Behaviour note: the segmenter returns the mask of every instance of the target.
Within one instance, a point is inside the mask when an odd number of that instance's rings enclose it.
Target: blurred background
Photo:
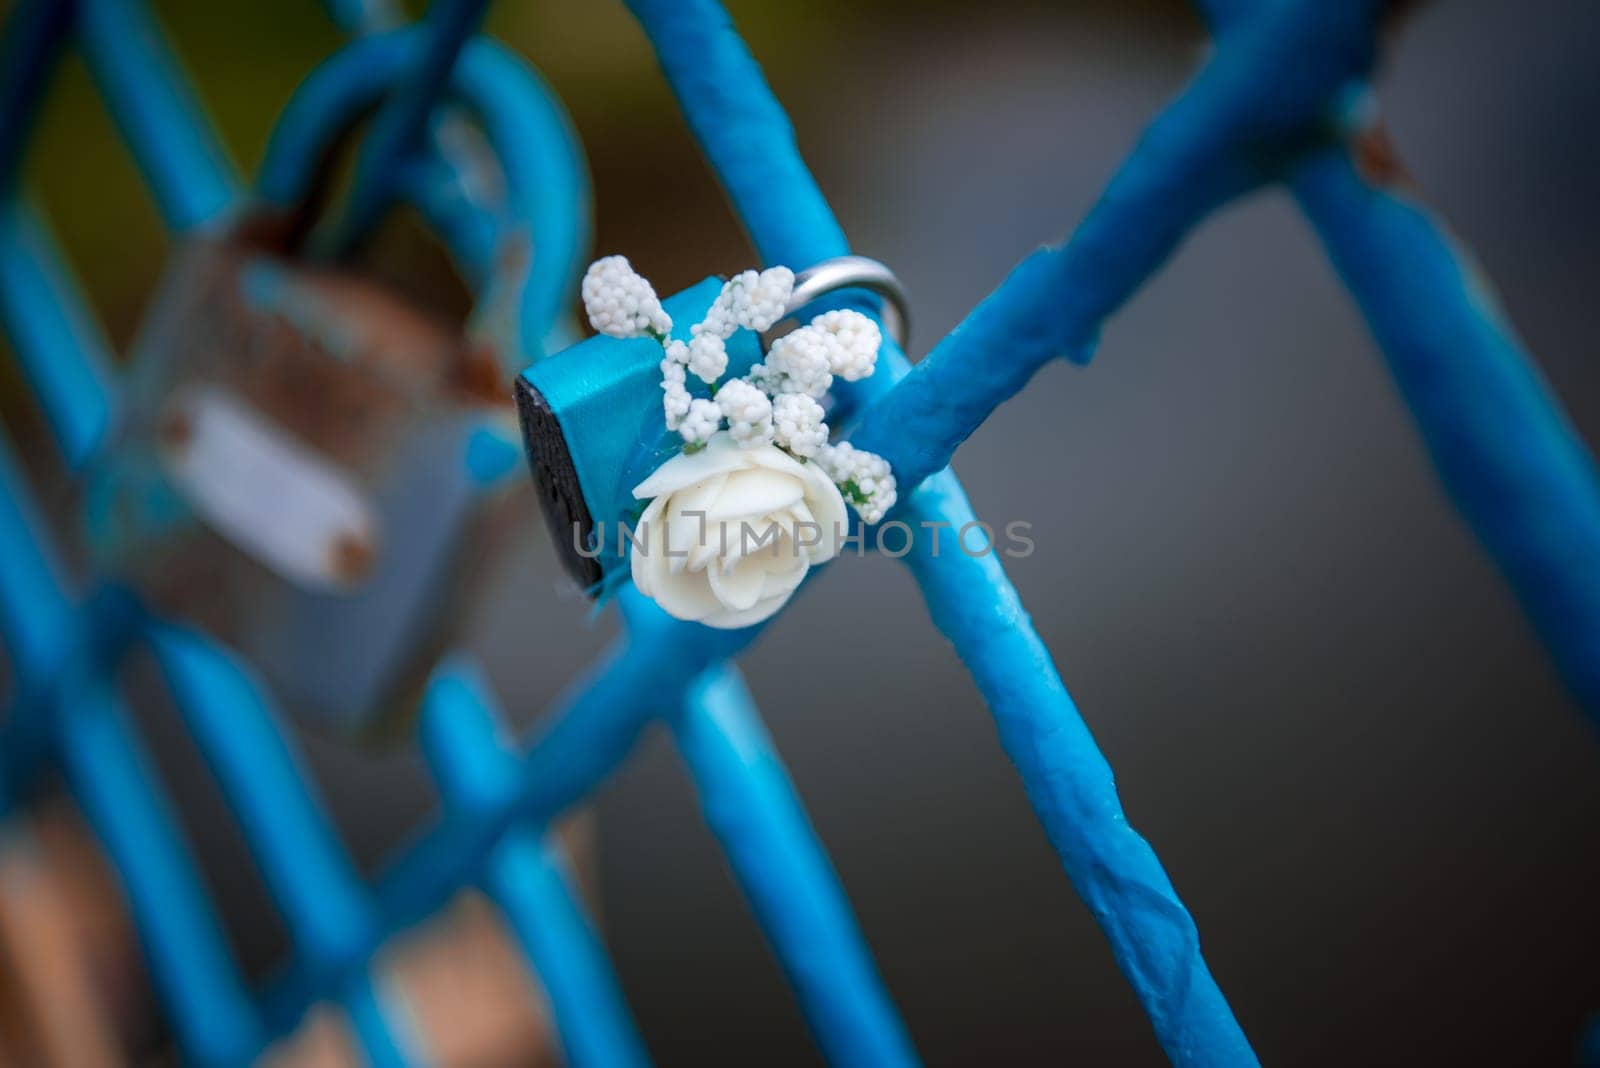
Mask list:
[[[1148,837],[1197,920],[1210,966],[1266,1063],[1569,1063],[1583,1022],[1599,1005],[1600,745],[1560,688],[1512,599],[1441,493],[1362,323],[1287,198],[1271,192],[1214,217],[1109,327],[1091,366],[1051,366],[963,447],[955,464],[985,519],[1030,521],[1039,551],[1007,567],[1113,768],[1131,821]],[[929,623],[910,577],[890,559],[847,560],[792,605],[742,665],[921,1052],[931,1064],[1159,1064],[1160,1052],[1098,931],[1059,870],[968,677]],[[1069,233],[1148,120],[1203,57],[1205,35],[1180,2],[784,4],[730,0],[729,7],[794,120],[802,148],[858,251],[892,264],[913,294],[913,356],[924,352],[1033,247]],[[1479,258],[1584,437],[1599,441],[1600,139],[1600,13],[1591,0],[1435,0],[1410,18],[1391,49],[1380,90],[1391,133],[1418,185]],[[597,798],[601,920],[650,1051],[665,1065],[815,1064],[819,1058],[706,829],[671,747],[654,734]],[[583,140],[595,188],[595,253],[624,252],[665,293],[754,261],[662,83],[645,40],[618,3],[500,0],[487,29],[535,62],[567,103]],[[80,62],[70,57],[53,83],[26,172],[119,349],[129,344],[171,248]],[[251,173],[281,104],[340,39],[313,0],[158,0],[155,6],[236,160]],[[471,624],[471,639],[513,717],[530,724],[616,630],[567,581],[532,509],[520,519],[514,559]],[[243,958],[259,974],[284,948],[240,841],[169,715],[146,722]],[[434,801],[414,753],[358,751],[311,733],[302,741],[347,842],[370,867],[419,823]],[[9,358],[0,360],[5,426],[49,479],[39,426]],[[399,274],[442,270],[429,250],[399,239],[387,250]]]

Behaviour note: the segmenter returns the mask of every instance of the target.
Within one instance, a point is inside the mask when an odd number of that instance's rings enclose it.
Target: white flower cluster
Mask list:
[[[830,367],[833,374],[847,381],[857,381],[868,377],[873,373],[882,340],[881,330],[877,323],[861,313],[849,310],[834,310],[823,314],[812,321],[811,327],[821,330],[833,340],[829,350]]]
[[[809,325],[797,329],[773,342],[760,377],[778,393],[803,395],[816,399],[824,397],[832,386],[833,377],[831,359],[832,335]]]
[[[596,260],[588,269],[580,287],[588,320],[598,332],[620,338],[647,336],[664,338],[673,325],[649,281],[634,271],[625,256],[615,255]]]
[[[825,445],[817,452],[816,461],[833,482],[838,485],[847,501],[855,506],[863,521],[869,524],[877,522],[893,507],[897,500],[896,481],[886,460],[876,454],[855,448],[846,441],[837,445]]]
[[[771,407],[775,438],[778,444],[798,457],[812,457],[828,442],[829,430],[824,421],[825,413],[820,403],[809,395],[798,393],[780,394],[773,399]]]
[[[633,270],[624,257],[614,255],[594,262],[584,277],[582,295],[593,328],[616,338],[651,336],[662,343],[665,355],[660,365],[666,426],[683,437],[686,454],[703,449],[726,423],[729,437],[746,450],[771,445],[802,461],[813,458],[868,523],[878,522],[896,502],[895,479],[885,459],[843,443],[831,446],[822,403],[836,378],[856,382],[873,374],[882,340],[880,326],[867,316],[849,309],[826,312],[773,342],[764,362],[754,365],[746,376],[718,384],[728,368],[727,340],[740,328],[765,333],[784,316],[794,285],[794,273],[786,267],[744,271],[727,281],[702,320],[691,328],[689,341],[666,338],[672,324],[649,282]],[[688,384],[691,375],[710,387],[711,398],[693,396]]]
[[[747,270],[728,280],[702,322],[693,328],[693,335],[713,334],[726,340],[740,327],[760,333],[770,329],[783,317],[793,288],[794,274],[788,267],[778,266],[759,272]]]
[[[725,383],[717,392],[717,401],[728,424],[728,428],[734,440],[742,446],[753,447],[773,440],[775,407],[772,399],[761,389],[741,378]]]
[[[722,411],[716,401],[702,398],[696,398],[692,400],[688,413],[682,421],[679,431],[686,442],[706,442],[716,433],[722,420]]]
[[[661,387],[664,392],[663,404],[667,428],[675,431],[679,429],[683,418],[690,410],[692,397],[687,388],[685,363],[674,356],[671,346],[683,347],[682,342],[670,342],[668,348],[668,354],[660,363],[663,379]]]

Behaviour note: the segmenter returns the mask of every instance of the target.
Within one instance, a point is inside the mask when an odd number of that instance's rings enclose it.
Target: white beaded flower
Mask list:
[[[649,336],[662,337],[671,329],[672,323],[648,280],[634,271],[625,256],[615,255],[596,260],[588,269],[582,282],[581,292],[588,320],[598,332],[618,338]]]
[[[860,312],[848,309],[839,309],[826,312],[811,321],[810,325],[831,334],[839,343],[830,350],[831,369],[833,374],[847,381],[857,381],[867,378],[873,373],[882,341],[881,331],[877,323]]]
[[[788,267],[778,266],[759,272],[745,271],[725,286],[725,292],[732,291],[732,318],[741,326],[759,333],[768,330],[783,317],[793,290],[794,274]]]
[[[662,373],[663,407],[666,424],[669,430],[677,430],[680,426],[683,418],[690,410],[692,398],[686,387],[686,369],[684,365],[667,355],[660,363],[660,369]]]
[[[731,308],[725,298],[727,291],[725,286],[723,293],[707,312],[705,317],[691,328],[691,336],[697,338],[704,336],[712,336],[726,340],[736,332],[738,325],[732,317]]]
[[[779,394],[771,403],[771,415],[776,442],[796,456],[811,457],[828,442],[829,430],[825,423],[825,413],[818,401],[804,394]]]
[[[687,347],[687,365],[689,370],[706,383],[714,383],[726,372],[729,360],[724,339],[713,333],[703,333],[692,338]]]
[[[803,326],[774,341],[765,362],[764,379],[782,393],[801,393],[816,399],[822,398],[832,385],[832,350],[839,345],[837,339],[826,331],[809,326]]]
[[[680,435],[686,443],[692,446],[703,445],[710,440],[720,427],[723,413],[716,401],[696,397],[692,402],[678,429]]]
[[[845,442],[835,445],[824,445],[817,451],[816,462],[840,488],[843,495],[856,509],[865,523],[875,523],[882,519],[897,501],[896,481],[887,461],[879,455],[859,449]]]
[[[735,442],[746,449],[771,443],[774,436],[774,403],[763,390],[742,379],[734,379],[718,389],[716,400],[728,424],[728,429]]]

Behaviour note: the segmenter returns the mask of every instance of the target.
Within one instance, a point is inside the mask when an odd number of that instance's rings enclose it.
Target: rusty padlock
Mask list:
[[[458,621],[469,573],[488,557],[494,491],[521,451],[502,371],[493,354],[474,347],[458,331],[415,308],[390,288],[349,269],[306,265],[284,256],[258,224],[190,243],[170,268],[135,346],[127,412],[120,439],[88,483],[86,527],[98,566],[135,588],[154,609],[194,623],[247,655],[286,708],[306,720],[347,733],[371,734],[398,719]]]

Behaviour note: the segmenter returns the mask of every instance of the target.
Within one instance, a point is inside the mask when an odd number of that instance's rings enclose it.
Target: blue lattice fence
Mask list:
[[[0,747],[0,789],[17,801],[42,768],[58,762],[116,864],[184,1053],[200,1063],[241,1063],[324,999],[342,1003],[373,1063],[409,1063],[426,1057],[371,969],[375,950],[469,884],[483,887],[503,909],[545,983],[569,1059],[608,1066],[645,1060],[604,957],[543,830],[624,761],[646,723],[664,718],[700,790],[703,806],[825,1052],[835,1063],[881,1065],[916,1061],[826,860],[730,660],[762,629],[722,632],[673,620],[629,588],[619,594],[626,635],[520,746],[501,737],[492,700],[464,660],[440,665],[424,697],[419,740],[445,801],[435,823],[366,883],[337,843],[252,672],[210,639],[157,618],[125,589],[65,577],[12,460],[0,455],[0,620],[15,679]],[[1502,568],[1581,704],[1600,709],[1600,504],[1592,462],[1463,257],[1411,197],[1355,162],[1353,148],[1371,144],[1367,81],[1386,4],[1209,0],[1216,47],[1204,69],[1150,128],[1069,242],[1037,251],[914,369],[894,350],[883,373],[841,392],[841,416],[856,423],[852,440],[891,459],[903,493],[896,519],[965,525],[974,515],[948,463],[960,442],[1049,359],[1089,360],[1098,329],[1211,209],[1272,183],[1288,184],[1368,318],[1449,491]],[[477,292],[476,322],[519,367],[545,353],[585,240],[582,174],[558,109],[525,66],[473,33],[482,2],[436,0],[423,26],[363,35],[312,75],[284,112],[252,199],[288,207],[305,197],[315,161],[350,117],[381,104],[362,146],[345,215],[315,238],[330,253],[349,247],[398,198],[415,202],[450,247]],[[938,626],[972,673],[1044,828],[1174,1063],[1253,1064],[1255,1057],[1202,958],[1195,926],[1148,845],[1126,821],[1108,768],[997,560],[916,548],[906,558]],[[14,185],[27,122],[60,44],[78,42],[172,232],[194,235],[226,225],[248,200],[136,0],[21,0],[6,31],[0,77],[0,312],[69,471],[84,470],[116,424],[119,393],[100,339],[50,241]],[[765,262],[804,267],[850,251],[754,61],[714,0],[632,0],[693,130]],[[244,985],[112,681],[131,647],[151,652],[242,828],[293,938],[292,962],[262,990]],[[503,198],[474,196],[473,160],[451,150],[441,125],[476,121],[506,181]],[[598,422],[565,428],[574,449],[635,430]],[[377,30],[387,13],[350,2],[332,9],[350,27]],[[559,381],[583,356],[578,351],[534,362],[529,377]],[[490,454],[489,479],[505,474],[504,451],[485,427]]]

